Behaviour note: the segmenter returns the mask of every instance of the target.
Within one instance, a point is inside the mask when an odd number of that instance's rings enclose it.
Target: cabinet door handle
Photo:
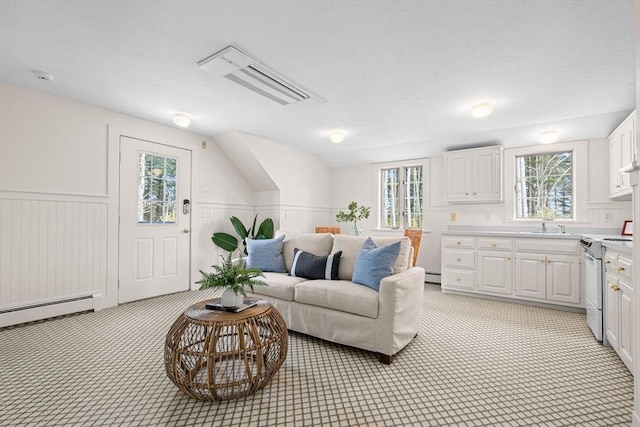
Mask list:
[[[459,282],[462,280],[460,278],[456,278],[456,281]]]
[[[618,266],[617,271],[621,272],[619,271],[625,271],[624,267],[619,267]]]
[[[547,260],[547,263],[550,264],[552,263],[552,260]]]
[[[608,260],[606,260],[605,263],[607,265],[609,265],[611,262]]]
[[[498,245],[496,243],[492,243],[491,247],[492,246],[494,248]]]
[[[459,262],[461,261],[461,258],[457,258],[456,261]]]
[[[614,291],[616,291],[616,292],[620,290],[621,289],[617,286],[613,284],[610,284],[610,288]]]
[[[461,242],[459,241],[455,243],[458,245],[461,245]]]
[[[509,261],[511,260],[511,257],[507,257],[506,260]]]

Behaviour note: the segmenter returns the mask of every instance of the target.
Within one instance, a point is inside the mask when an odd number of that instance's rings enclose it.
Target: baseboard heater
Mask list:
[[[441,274],[437,273],[434,273],[426,272],[425,278],[425,282],[430,283],[441,284]]]
[[[84,295],[51,301],[42,302],[0,310],[0,327],[4,327],[70,314],[85,311],[100,311],[100,304],[101,294],[97,293],[94,294]]]

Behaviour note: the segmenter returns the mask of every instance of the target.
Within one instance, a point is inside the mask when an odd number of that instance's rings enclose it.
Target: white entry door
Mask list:
[[[190,281],[190,210],[189,206],[191,195],[191,151],[183,149],[122,136],[120,140],[120,188],[119,265],[119,299],[120,303],[188,290]]]

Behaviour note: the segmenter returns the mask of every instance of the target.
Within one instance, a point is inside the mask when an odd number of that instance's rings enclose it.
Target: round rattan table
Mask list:
[[[287,355],[288,339],[286,324],[278,311],[266,302],[237,313],[206,309],[205,304],[210,303],[220,303],[220,297],[212,300],[202,301],[188,307],[172,326],[166,336],[164,356],[166,373],[173,383],[188,395],[197,399],[218,401],[233,399],[249,395],[265,386],[282,365]]]

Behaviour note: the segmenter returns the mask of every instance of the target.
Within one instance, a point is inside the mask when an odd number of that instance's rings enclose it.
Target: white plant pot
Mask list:
[[[361,234],[361,229],[359,226],[355,225],[354,225],[351,227],[350,234],[356,236],[360,236]]]
[[[225,307],[235,307],[240,306],[243,302],[243,295],[241,294],[236,295],[231,288],[226,288],[221,297],[221,305]]]

